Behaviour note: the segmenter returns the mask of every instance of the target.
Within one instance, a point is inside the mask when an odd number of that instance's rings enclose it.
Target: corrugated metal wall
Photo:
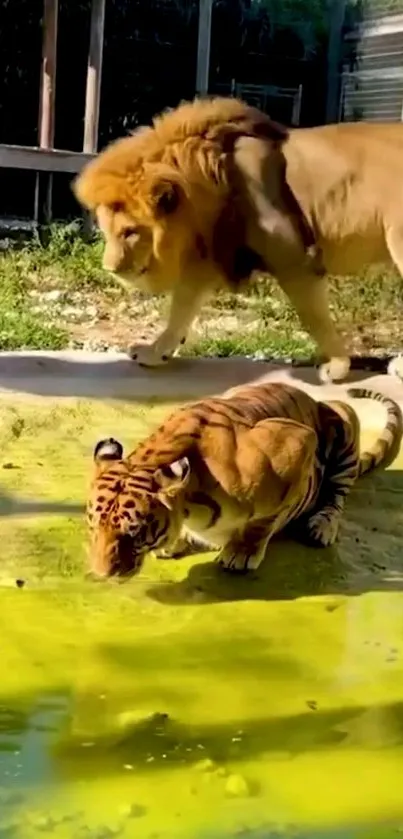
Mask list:
[[[373,0],[362,4],[359,15],[351,29],[345,33],[343,50],[344,62],[341,87],[340,112],[340,119],[347,121],[357,120],[394,122],[401,121],[403,108],[403,0]]]

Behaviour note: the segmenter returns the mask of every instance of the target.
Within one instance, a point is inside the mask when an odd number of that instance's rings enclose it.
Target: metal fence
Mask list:
[[[233,80],[231,85],[215,85],[214,92],[220,95],[231,95],[259,108],[277,120],[291,126],[299,126],[301,119],[301,111],[303,88],[303,84],[293,87],[287,87],[273,85],[245,84]]]
[[[351,29],[345,33],[343,48],[343,68],[341,80],[339,119],[349,121],[397,122],[402,120],[403,102],[403,0],[374,0],[363,4]]]

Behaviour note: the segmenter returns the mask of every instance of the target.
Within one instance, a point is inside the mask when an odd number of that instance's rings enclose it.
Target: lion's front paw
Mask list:
[[[161,353],[154,344],[147,345],[146,343],[141,345],[133,345],[129,348],[128,353],[130,358],[135,361],[141,366],[150,367],[157,367],[164,366],[169,362],[173,355],[173,353],[170,354],[166,353]]]
[[[310,545],[317,547],[328,547],[334,544],[337,538],[339,529],[339,517],[325,511],[320,511],[309,518],[306,524],[305,539]]]
[[[326,383],[330,384],[335,381],[340,381],[346,378],[350,369],[350,357],[333,357],[327,362],[321,365],[319,369],[319,377],[322,383],[326,384]]]
[[[387,369],[388,374],[397,378],[403,382],[403,354],[399,354],[392,358],[389,362]]]

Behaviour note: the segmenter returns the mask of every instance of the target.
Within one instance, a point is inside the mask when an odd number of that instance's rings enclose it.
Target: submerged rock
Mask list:
[[[32,824],[36,829],[44,832],[51,831],[54,829],[57,823],[51,816],[44,815],[40,815],[32,820]]]
[[[200,772],[212,772],[216,770],[217,766],[213,760],[209,758],[204,758],[206,759],[201,760],[194,764],[195,769]]]
[[[135,819],[144,817],[147,813],[147,808],[141,805],[137,804],[128,804],[122,805],[119,809],[119,816],[127,819],[131,818]]]
[[[73,839],[110,839],[119,835],[122,831],[122,825],[101,825],[94,827],[90,827],[85,825],[79,828]]]
[[[227,796],[235,798],[248,797],[252,794],[249,786],[246,780],[243,776],[237,774],[233,774],[228,777],[225,786],[225,792]]]

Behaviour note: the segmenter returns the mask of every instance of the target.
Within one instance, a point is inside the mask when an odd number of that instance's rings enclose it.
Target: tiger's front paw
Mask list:
[[[315,547],[328,547],[332,545],[336,542],[340,524],[338,516],[328,514],[326,511],[320,511],[309,518],[306,524],[305,539],[303,540]]]
[[[228,543],[220,552],[215,560],[218,565],[225,570],[235,574],[245,574],[252,570],[256,570],[262,562],[264,552],[260,551],[252,552],[250,548],[244,543]]]
[[[158,367],[165,366],[171,359],[174,353],[173,352],[169,353],[159,351],[155,344],[142,344],[140,345],[133,345],[129,348],[128,353],[130,358],[141,366],[148,367]]]
[[[172,544],[162,548],[157,549],[155,552],[156,557],[159,559],[178,559],[183,557],[190,553],[191,553],[191,545],[186,537],[180,537],[177,541]]]
[[[335,381],[341,381],[347,378],[350,368],[351,363],[349,357],[333,357],[327,362],[321,365],[319,369],[319,378],[323,384],[330,384]]]
[[[242,551],[233,549],[235,548],[229,545],[222,549],[216,558],[216,563],[222,568],[235,574],[246,574],[248,571],[248,564],[250,557],[246,549]]]

